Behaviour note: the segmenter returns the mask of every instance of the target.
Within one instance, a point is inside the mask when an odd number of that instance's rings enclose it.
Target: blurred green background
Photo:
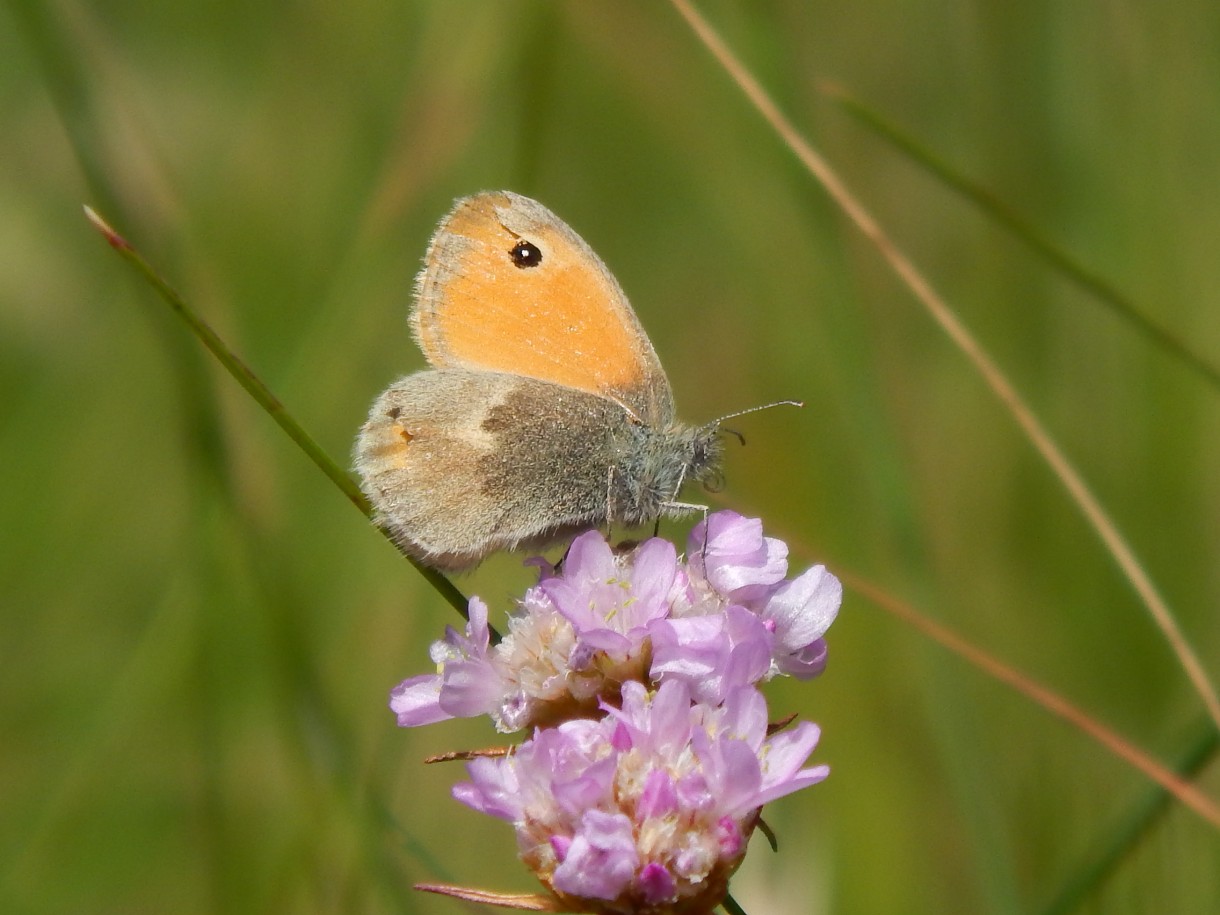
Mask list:
[[[428,669],[427,646],[456,616],[216,365],[85,223],[81,203],[98,207],[232,344],[330,453],[343,462],[370,402],[393,378],[423,365],[404,324],[410,284],[432,227],[457,195],[504,186],[539,198],[578,230],[618,275],[669,370],[683,417],[694,422],[778,398],[805,398],[804,411],[774,410],[738,421],[750,444],[730,448],[722,504],[765,517],[769,533],[794,540],[794,569],[816,560],[869,578],[1059,691],[1164,760],[1183,752],[1202,707],[1097,538],[976,375],[750,108],[668,4],[652,2],[159,3],[13,0],[0,8],[0,506],[0,865],[3,912],[459,912],[464,905],[410,891],[419,879],[531,892],[508,830],[448,798],[458,766],[422,766],[424,755],[499,742],[483,721],[398,731],[384,703],[395,682]],[[1097,3],[773,2],[702,4],[713,22],[995,355],[1118,521],[1214,675],[1220,676],[1220,394],[829,98],[827,84],[842,86],[1001,198],[1209,360],[1220,361],[1220,11],[1211,0]],[[1150,789],[1127,765],[851,592],[831,634],[831,668],[813,685],[772,684],[775,708],[821,722],[828,782],[767,808],[781,853],[758,841],[733,890],[749,913],[1042,912]],[[1220,837],[1193,814],[1175,808],[1148,830],[1081,912],[1220,912]],[[502,614],[530,576],[506,556],[458,581]],[[1201,784],[1220,794],[1214,765]]]

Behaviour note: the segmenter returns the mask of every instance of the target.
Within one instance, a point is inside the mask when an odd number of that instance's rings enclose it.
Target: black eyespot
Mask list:
[[[538,247],[527,241],[521,240],[509,252],[515,266],[522,269],[538,266],[542,260],[542,252]]]

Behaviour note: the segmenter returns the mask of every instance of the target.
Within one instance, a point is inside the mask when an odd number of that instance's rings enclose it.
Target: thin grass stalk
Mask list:
[[[229,373],[268,414],[306,455],[366,517],[372,517],[372,508],[352,478],[321,448],[266,386],[220,337],[148,263],[134,247],[93,210],[85,206],[86,215],[115,251],[136,269]],[[405,556],[442,597],[465,617],[467,613],[467,599],[445,576],[410,557]]]
[[[993,679],[1004,684],[1088,736],[1150,779],[1215,828],[1220,830],[1220,806],[1181,774],[1165,766],[1089,714],[1041,683],[1001,661],[867,580],[837,567],[837,573],[844,584],[887,612],[907,623]]]
[[[1174,334],[1151,319],[1129,298],[1103,277],[1057,245],[1035,226],[989,190],[964,176],[926,146],[865,105],[841,87],[829,86],[823,88],[824,94],[952,190],[971,203],[1081,289],[1102,303],[1155,346],[1196,374],[1211,387],[1220,393],[1220,370]]]
[[[1135,850],[1141,840],[1163,819],[1170,809],[1167,792],[1158,788],[1139,798],[1117,824],[1101,831],[1096,848],[1080,863],[1069,871],[1070,875],[1049,904],[1041,911],[1041,915],[1066,915],[1079,909],[1118,869]],[[1187,747],[1177,758],[1173,769],[1185,778],[1193,778],[1214,758],[1220,746],[1220,733],[1205,716],[1195,726]]]

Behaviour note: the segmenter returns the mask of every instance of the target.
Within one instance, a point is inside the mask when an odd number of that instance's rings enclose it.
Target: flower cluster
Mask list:
[[[491,644],[486,604],[473,598],[465,632],[451,629],[430,650],[438,672],[405,680],[391,694],[391,707],[403,727],[487,714],[503,733],[532,728],[532,736],[502,758],[476,758],[468,764],[470,780],[453,791],[460,802],[514,824],[520,855],[563,911],[677,913],[710,911],[726,894],[728,879],[739,864],[763,804],[826,778],[827,766],[802,768],[818,741],[818,728],[808,721],[770,735],[767,708],[757,685],[777,675],[816,677],[827,663],[824,634],[836,615],[842,594],[840,582],[821,565],[788,580],[786,544],[763,536],[761,522],[726,511],[711,515],[692,532],[685,561],[679,559],[672,544],[656,538],[618,555],[595,530],[576,538],[558,570],[539,560],[540,580],[521,600],[502,642]]]

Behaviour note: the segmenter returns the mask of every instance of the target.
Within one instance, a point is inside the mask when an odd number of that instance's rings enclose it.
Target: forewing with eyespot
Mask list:
[[[417,284],[411,322],[417,340],[432,366],[508,372],[606,397],[623,405],[636,419],[648,425],[665,426],[673,420],[672,394],[656,353],[613,275],[583,240],[548,209],[531,199],[509,192],[491,192],[460,199],[433,236]],[[522,267],[511,252],[523,240],[536,247],[541,256],[536,263]]]

